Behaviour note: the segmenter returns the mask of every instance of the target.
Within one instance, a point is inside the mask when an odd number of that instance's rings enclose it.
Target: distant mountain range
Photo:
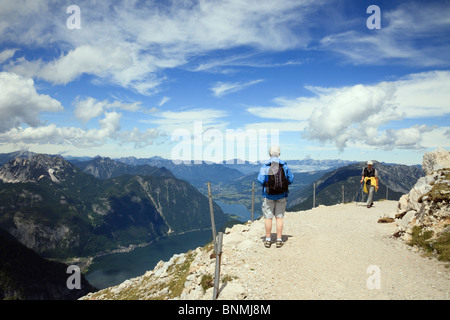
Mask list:
[[[79,165],[84,169],[98,175],[101,179],[89,174],[58,156],[37,154],[24,158],[14,158],[0,167],[0,227],[6,230],[22,243],[45,257],[62,258],[77,256],[91,256],[103,251],[136,244],[147,243],[165,234],[211,227],[208,199],[189,183],[176,178],[167,170],[147,166],[131,169],[106,159],[95,159]],[[214,204],[214,210],[217,225],[223,223],[228,219],[218,205]]]
[[[28,269],[22,265],[33,260],[39,270],[48,269],[49,273],[40,270],[37,275],[52,284],[52,274],[67,278],[67,274],[60,275],[65,265],[52,264],[38,256],[56,259],[94,256],[104,252],[150,242],[163,235],[207,228],[211,228],[206,182],[212,182],[213,199],[243,205],[250,209],[252,183],[255,182],[255,212],[261,211],[261,188],[256,180],[260,168],[259,164],[237,162],[221,164],[176,164],[170,160],[157,157],[142,159],[131,157],[116,159],[97,157],[93,158],[67,157],[39,154],[24,151],[0,155],[0,256],[0,298],[41,298],[50,299],[46,292],[47,288],[60,298],[77,298],[62,287],[54,288],[45,285],[37,279],[30,282],[24,276]],[[360,186],[361,172],[366,163],[337,160],[321,160],[306,159],[286,161],[294,174],[294,182],[290,187],[288,210],[297,211],[312,208],[313,183],[316,183],[316,205],[330,205],[342,202],[342,185],[345,191],[344,202],[354,201]],[[389,187],[389,199],[397,199],[403,194],[408,192],[423,172],[420,167],[374,162],[382,183],[374,200],[384,198]],[[232,221],[215,202],[214,211],[217,226]],[[13,252],[22,252],[18,258]]]

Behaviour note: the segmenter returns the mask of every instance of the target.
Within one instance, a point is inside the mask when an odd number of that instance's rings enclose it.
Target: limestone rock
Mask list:
[[[423,158],[422,167],[426,174],[431,174],[432,172],[437,170],[446,168],[450,168],[450,151],[446,150],[442,148],[439,148],[431,152],[425,154]]]
[[[440,233],[446,224],[450,223],[450,152],[439,147],[437,150],[424,154],[422,166],[427,175],[418,180],[408,194],[401,197],[398,203],[396,221],[398,228],[396,234],[403,234],[403,239],[407,241],[411,240],[412,228],[415,226],[425,227],[436,235]]]

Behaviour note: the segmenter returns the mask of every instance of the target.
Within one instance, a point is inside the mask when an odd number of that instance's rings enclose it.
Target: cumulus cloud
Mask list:
[[[154,141],[162,134],[158,130],[154,129],[147,129],[142,132],[138,128],[134,127],[132,131],[123,132],[121,135],[121,139],[120,143],[133,143],[135,149],[139,148],[143,148],[154,143]]]
[[[397,148],[402,149],[419,149],[425,147],[424,141],[429,145],[429,139],[424,140],[425,136],[430,137],[432,132],[436,131],[438,127],[422,124],[421,120],[426,117],[431,119],[448,115],[450,111],[450,72],[444,71],[435,71],[416,74],[412,74],[395,81],[383,82],[373,85],[358,85],[336,88],[306,87],[316,95],[312,97],[299,97],[294,99],[278,98],[273,101],[278,106],[268,107],[249,107],[247,111],[262,118],[273,119],[265,124],[275,126],[282,131],[291,131],[296,128],[292,121],[297,119],[298,131],[303,131],[303,137],[310,140],[334,144],[341,152],[351,143],[389,150]],[[391,123],[405,119],[415,120],[410,127],[392,128]],[[255,127],[264,127],[264,123],[255,123]],[[272,121],[279,118],[278,123]]]
[[[114,112],[110,113],[105,113],[105,117],[99,120],[99,129],[91,129],[87,130],[75,127],[59,127],[54,124],[51,124],[47,126],[29,127],[25,128],[19,126],[1,134],[0,135],[0,141],[3,142],[18,143],[22,142],[29,143],[46,144],[50,143],[55,144],[71,144],[77,146],[86,146],[90,147],[103,144],[108,139],[115,139],[120,129],[120,122],[121,114]]]
[[[144,131],[135,128],[131,131],[122,131],[120,122],[122,115],[118,110],[135,112],[142,109],[142,102],[129,103],[116,100],[112,102],[106,100],[100,101],[91,97],[82,98],[78,97],[74,103],[74,113],[77,118],[85,122],[98,117],[98,128],[88,129],[73,127],[61,127],[54,124],[47,125],[41,121],[40,116],[43,112],[58,112],[63,110],[61,103],[47,95],[37,93],[33,80],[10,72],[0,72],[0,123],[0,144],[11,143],[15,144],[30,143],[38,144],[71,145],[79,147],[93,147],[102,145],[113,139],[120,144],[134,143],[135,148],[141,148],[151,144],[160,134],[156,129],[148,129]]]
[[[81,148],[92,148],[102,146],[106,144],[110,141],[114,141],[120,145],[127,144],[133,144],[135,148],[143,148],[154,143],[154,140],[160,136],[160,132],[155,129],[148,129],[144,131],[135,128],[131,131],[122,131],[120,121],[122,116],[119,112],[104,112],[104,117],[98,120],[98,128],[88,129],[84,129],[76,127],[60,127],[54,124],[46,125],[35,127],[28,127],[24,128],[20,126],[11,129],[5,132],[0,133],[0,143],[11,143],[19,145],[25,143],[29,144],[62,145],[70,145]]]
[[[309,125],[306,131],[306,136],[310,139],[322,141],[334,141],[338,148],[342,151],[346,146],[346,142],[354,137],[369,136],[373,135],[377,127],[389,120],[399,119],[399,115],[395,112],[395,108],[391,103],[395,90],[393,86],[385,83],[375,86],[370,86],[358,85],[351,87],[329,90],[324,90],[316,101],[315,107],[308,121]]]
[[[93,118],[99,117],[106,110],[111,109],[115,109],[131,111],[137,111],[141,109],[142,102],[126,103],[119,101],[110,102],[107,100],[99,101],[92,97],[87,97],[83,99],[79,97],[74,101],[75,111],[75,116],[84,122],[86,122]]]
[[[32,79],[20,76],[16,74],[7,72],[0,72],[0,111],[1,115],[0,120],[0,133],[26,122],[30,126],[38,126],[41,122],[38,116],[43,112],[55,112],[64,110],[61,103],[47,95],[39,94],[36,90]]]

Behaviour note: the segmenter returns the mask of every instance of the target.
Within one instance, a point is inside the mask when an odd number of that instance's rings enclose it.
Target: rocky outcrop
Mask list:
[[[423,162],[422,166],[427,175],[419,179],[410,192],[400,198],[396,215],[398,228],[396,234],[400,236],[406,241],[410,241],[412,237],[412,230],[416,226],[433,231],[434,238],[440,235],[444,232],[449,232],[447,225],[450,225],[450,152],[439,147],[437,150],[425,154],[423,158]]]
[[[435,151],[427,153],[424,155],[423,160],[422,167],[426,174],[431,174],[436,171],[441,169],[450,168],[450,152],[442,148],[439,148],[435,150]]]
[[[213,245],[212,243],[203,247],[199,247],[186,253],[176,254],[168,262],[160,261],[153,270],[147,272],[142,276],[127,280],[119,285],[101,290],[81,298],[81,300],[104,300],[108,299],[117,300],[140,299],[138,300],[159,299],[205,300],[211,300],[213,293],[213,281],[216,260]],[[243,259],[255,245],[261,245],[260,233],[263,228],[263,220],[252,223],[240,224],[226,229],[223,239],[223,253],[227,260],[222,260],[221,269],[220,299],[226,300],[233,299],[244,299],[247,291],[244,284],[236,280],[236,275],[240,273],[242,268],[249,267],[242,264]]]
[[[36,183],[43,179],[48,179],[57,184],[76,173],[76,168],[67,162],[60,156],[50,156],[42,154],[36,154],[26,158],[16,158],[8,162],[0,167],[0,180],[6,183],[24,183],[31,182]]]

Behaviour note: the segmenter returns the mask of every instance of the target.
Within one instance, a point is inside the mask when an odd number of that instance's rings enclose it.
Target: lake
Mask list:
[[[201,231],[194,231],[183,234],[170,236],[166,236],[145,247],[139,247],[129,252],[111,254],[99,257],[94,260],[85,276],[90,283],[92,285],[99,289],[103,289],[112,286],[118,285],[128,279],[143,275],[146,271],[153,270],[156,265],[160,260],[167,261],[175,254],[184,253],[188,251],[204,245],[212,238],[212,230],[203,230]],[[245,222],[251,219],[251,213],[245,206],[238,204],[226,204],[220,201],[216,201],[225,213],[237,216],[240,221]],[[260,208],[255,206],[255,220],[260,214]]]
[[[175,254],[183,253],[201,246],[204,246],[212,236],[212,230],[203,230],[199,231],[194,231],[183,234],[170,236],[166,236],[145,247],[139,247],[129,252],[111,254],[99,257],[94,260],[85,276],[90,283],[92,285],[99,289],[103,289],[107,287],[114,286],[123,282],[128,279],[143,275],[146,271],[153,270],[156,265],[160,260],[167,261]]]
[[[224,212],[224,213],[233,215],[238,217],[238,221],[239,220],[243,222],[246,222],[251,219],[251,211],[247,209],[244,205],[240,204],[227,204],[221,201],[214,201],[219,205]],[[254,219],[257,220],[260,215],[261,217],[261,205],[259,204],[254,206]]]

